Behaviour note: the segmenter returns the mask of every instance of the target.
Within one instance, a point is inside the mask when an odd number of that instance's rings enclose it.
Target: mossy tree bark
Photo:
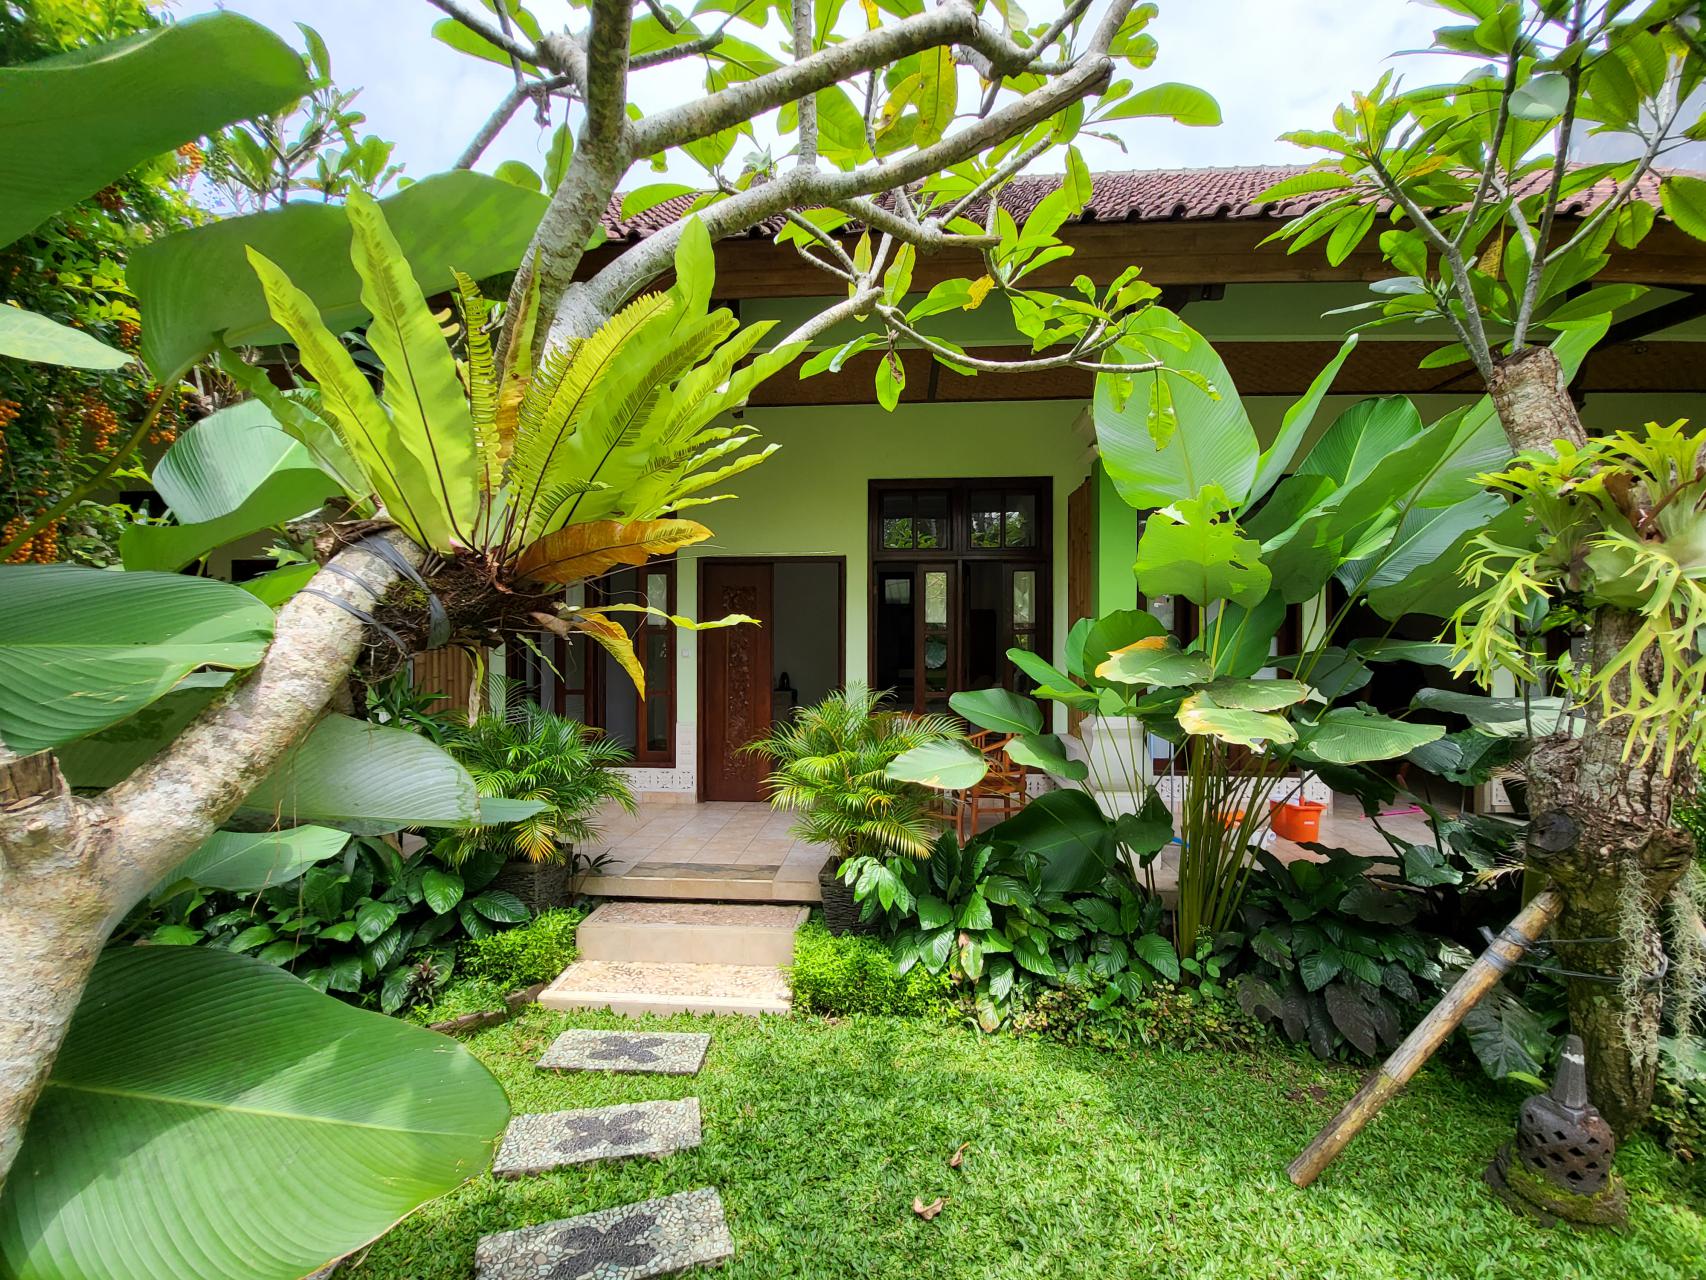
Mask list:
[[[1581,737],[1552,736],[1537,742],[1527,764],[1531,820],[1527,863],[1558,886],[1566,898],[1555,952],[1562,967],[1595,976],[1568,978],[1571,1023],[1585,1044],[1590,1096],[1620,1136],[1640,1128],[1649,1112],[1657,1064],[1660,994],[1657,982],[1638,979],[1662,971],[1664,952],[1655,911],[1687,869],[1693,841],[1672,823],[1673,807],[1694,792],[1696,777],[1692,761],[1679,761],[1667,776],[1657,752],[1646,763],[1625,756],[1626,729],[1590,705]],[[1555,440],[1581,445],[1587,438],[1557,361],[1549,349],[1527,348],[1498,362],[1488,386],[1508,437],[1518,450],[1552,452]],[[1641,621],[1636,614],[1601,608],[1590,619],[1590,663],[1604,667],[1632,638]],[[1635,668],[1650,683],[1660,657],[1650,649]],[[1627,673],[1614,684],[1613,697],[1628,694]]]

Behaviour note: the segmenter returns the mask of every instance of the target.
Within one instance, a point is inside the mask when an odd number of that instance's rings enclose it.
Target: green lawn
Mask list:
[[[1368,1129],[1310,1191],[1288,1184],[1282,1167],[1355,1087],[1358,1073],[1276,1053],[1236,1056],[1145,1051],[1120,1056],[900,1019],[662,1019],[653,1029],[710,1030],[714,1041],[699,1077],[548,1075],[531,1064],[563,1026],[633,1026],[608,1015],[558,1015],[537,1009],[470,1042],[504,1083],[518,1112],[698,1095],[705,1125],[703,1147],[659,1161],[637,1159],[510,1183],[483,1177],[410,1218],[346,1271],[355,1280],[447,1280],[469,1276],[479,1235],[712,1184],[720,1190],[737,1247],[728,1280],[997,1278],[1307,1277],[1311,1280],[1481,1276],[1510,1280],[1592,1276],[1652,1280],[1706,1277],[1706,1181],[1643,1140],[1618,1157],[1633,1193],[1628,1235],[1549,1232],[1513,1217],[1479,1182],[1486,1159],[1510,1130],[1516,1096],[1432,1067]],[[948,1199],[934,1222],[914,1217],[913,1197]],[[947,1163],[961,1143],[970,1143],[960,1170]]]

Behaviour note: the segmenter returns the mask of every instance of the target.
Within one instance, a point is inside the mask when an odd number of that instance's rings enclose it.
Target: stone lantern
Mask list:
[[[1627,1192],[1611,1168],[1617,1142],[1611,1128],[1588,1098],[1582,1040],[1574,1034],[1566,1038],[1551,1093],[1530,1097],[1520,1108],[1515,1141],[1504,1145],[1487,1168],[1485,1179],[1509,1205],[1550,1225],[1560,1221],[1581,1225],[1622,1225],[1627,1219]]]

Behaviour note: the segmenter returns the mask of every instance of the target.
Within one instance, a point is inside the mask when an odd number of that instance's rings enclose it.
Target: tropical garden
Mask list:
[[[468,1276],[478,1236],[715,1180],[730,1201],[738,1275],[1698,1275],[1706,1265],[1706,1206],[1694,1159],[1706,1137],[1706,1062],[1696,1039],[1706,967],[1699,775],[1705,437],[1684,421],[1586,431],[1569,380],[1639,290],[1594,279],[1659,221],[1706,240],[1706,180],[1663,167],[1706,68],[1699,12],[1679,0],[1441,0],[1434,50],[1463,58],[1462,78],[1424,86],[1388,77],[1294,141],[1313,161],[1264,197],[1307,200],[1278,239],[1335,263],[1371,244],[1388,265],[1331,361],[1264,440],[1218,355],[1140,272],[1038,287],[1093,186],[1080,145],[1142,117],[1215,125],[1210,95],[1155,76],[1154,5],[1076,0],[1039,21],[1009,2],[573,3],[431,0],[437,39],[514,77],[451,171],[418,176],[374,133],[316,31],[276,32],[229,12],[175,20],[136,0],[6,1],[0,20],[0,1081],[0,1274],[30,1277]],[[829,847],[850,909],[799,933],[789,1019],[722,1020],[700,1093],[716,1132],[679,1163],[626,1162],[517,1183],[486,1176],[511,1111],[622,1101],[622,1079],[539,1077],[531,1066],[565,1016],[506,1001],[574,958],[579,876],[601,814],[635,804],[612,741],[512,696],[453,716],[410,685],[413,655],[454,645],[478,652],[541,630],[588,638],[643,687],[634,616],[686,630],[752,625],[631,604],[572,605],[566,588],[712,539],[718,502],[775,449],[736,413],[765,380],[817,376],[876,351],[872,400],[893,409],[911,349],[962,375],[1073,368],[1093,374],[1096,450],[1119,499],[1144,515],[1135,579],[1195,612],[1189,644],[1139,609],[1076,620],[1057,655],[1011,650],[1019,687],[956,694],[951,718],[904,717],[876,691],[850,687],[752,745],[808,837]],[[1572,1060],[1619,1148],[1604,1196],[1621,1232],[1553,1234],[1491,1197],[1480,1169]],[[1266,830],[1304,772],[1379,814],[1399,793],[1482,784],[1498,770],[1526,782],[1522,816],[1505,820],[1422,801],[1430,840],[1387,831],[1391,859],[1272,857]],[[1323,410],[1361,331],[1424,321],[1450,332],[1429,365],[1473,367],[1485,396],[1431,421],[1402,396]],[[835,303],[786,331],[717,302],[717,244],[758,228],[821,268]],[[966,732],[988,731],[1054,788],[989,830],[955,832],[940,804],[990,767]],[[1358,699],[1386,663],[1472,675],[1489,693],[1425,691],[1399,716]],[[1167,794],[1134,752],[1075,749],[1059,731],[1081,714],[1172,745]],[[944,318],[986,308],[1032,349],[1017,363],[967,351]],[[518,112],[549,129],[548,164],[476,166]],[[687,215],[634,242],[606,246],[606,217],[693,194]],[[1633,159],[1569,164],[1572,129],[1636,137]],[[1341,606],[1276,653],[1283,615],[1333,583]],[[974,252],[983,273],[913,288],[921,254]],[[1060,181],[1022,220],[1001,206],[1009,183],[1039,169]],[[259,538],[271,566],[235,584],[208,569]],[[641,110],[645,83],[692,72],[702,95]],[[683,159],[704,172],[691,187],[646,176]]]

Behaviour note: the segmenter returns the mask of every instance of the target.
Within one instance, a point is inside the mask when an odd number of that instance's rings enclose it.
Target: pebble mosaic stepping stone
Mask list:
[[[717,1190],[705,1188],[640,1203],[482,1237],[476,1250],[476,1280],[637,1280],[674,1273],[696,1265],[718,1263],[732,1256],[733,1248]]]
[[[710,1036],[704,1033],[645,1033],[593,1030],[569,1030],[560,1034],[536,1065],[544,1070],[605,1071],[693,1076],[699,1071],[709,1046]]]
[[[511,1178],[541,1173],[569,1165],[641,1155],[660,1157],[701,1144],[700,1112],[697,1097],[678,1101],[657,1101],[551,1113],[516,1115],[510,1122],[491,1170],[495,1176]]]

